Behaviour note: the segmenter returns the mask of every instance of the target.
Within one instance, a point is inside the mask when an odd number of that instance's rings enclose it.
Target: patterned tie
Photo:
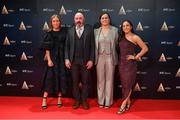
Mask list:
[[[77,33],[78,31],[78,36],[80,39],[81,35],[81,28],[78,28]]]

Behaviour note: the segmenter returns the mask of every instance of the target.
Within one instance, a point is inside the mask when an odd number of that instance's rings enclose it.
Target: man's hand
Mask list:
[[[93,66],[93,62],[92,61],[88,61],[86,65],[87,69],[91,69]]]

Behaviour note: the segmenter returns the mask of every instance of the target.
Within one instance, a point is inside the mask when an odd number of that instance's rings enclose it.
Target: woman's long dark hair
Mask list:
[[[132,22],[129,20],[123,20],[121,24],[121,29],[120,27],[121,31],[121,38],[125,37],[125,34],[123,30],[123,24],[124,22],[128,22],[132,28],[131,31],[132,33],[136,33],[134,31]]]

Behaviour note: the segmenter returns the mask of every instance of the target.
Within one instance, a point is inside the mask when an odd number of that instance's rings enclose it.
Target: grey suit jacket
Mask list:
[[[118,55],[116,49],[117,44],[118,46],[118,29],[116,27],[112,26],[110,26],[110,33],[111,37],[110,35],[111,40],[111,44],[112,46],[111,45],[112,50],[111,50],[112,52],[111,56],[112,54],[112,63],[113,65],[117,65],[118,63]],[[98,53],[98,45],[99,37],[102,29],[100,26],[99,28],[94,30],[95,40],[95,64],[97,64],[98,60],[98,56],[99,58]]]

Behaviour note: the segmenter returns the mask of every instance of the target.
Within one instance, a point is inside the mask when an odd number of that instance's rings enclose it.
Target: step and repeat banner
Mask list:
[[[42,82],[45,70],[45,64],[43,52],[39,49],[44,36],[45,31],[50,27],[48,25],[50,17],[54,14],[60,15],[63,25],[61,26],[72,27],[74,14],[79,11],[84,13],[86,19],[86,23],[93,25],[97,23],[101,12],[107,12],[110,14],[113,24],[119,28],[121,23],[124,19],[128,19],[132,21],[134,26],[135,31],[145,42],[149,48],[149,52],[142,58],[142,62],[138,63],[137,77],[133,96],[135,98],[152,98],[175,99],[180,99],[180,21],[180,0],[88,0],[22,0],[1,0],[0,3],[0,78],[0,95],[37,96],[41,96],[42,94],[41,90]],[[121,84],[119,78],[118,69],[115,74],[114,89],[115,98],[121,97]],[[96,74],[95,69],[92,72],[92,77],[90,83],[90,97],[96,97]],[[68,78],[69,92],[67,96],[71,96],[71,88],[72,84],[70,79]]]

